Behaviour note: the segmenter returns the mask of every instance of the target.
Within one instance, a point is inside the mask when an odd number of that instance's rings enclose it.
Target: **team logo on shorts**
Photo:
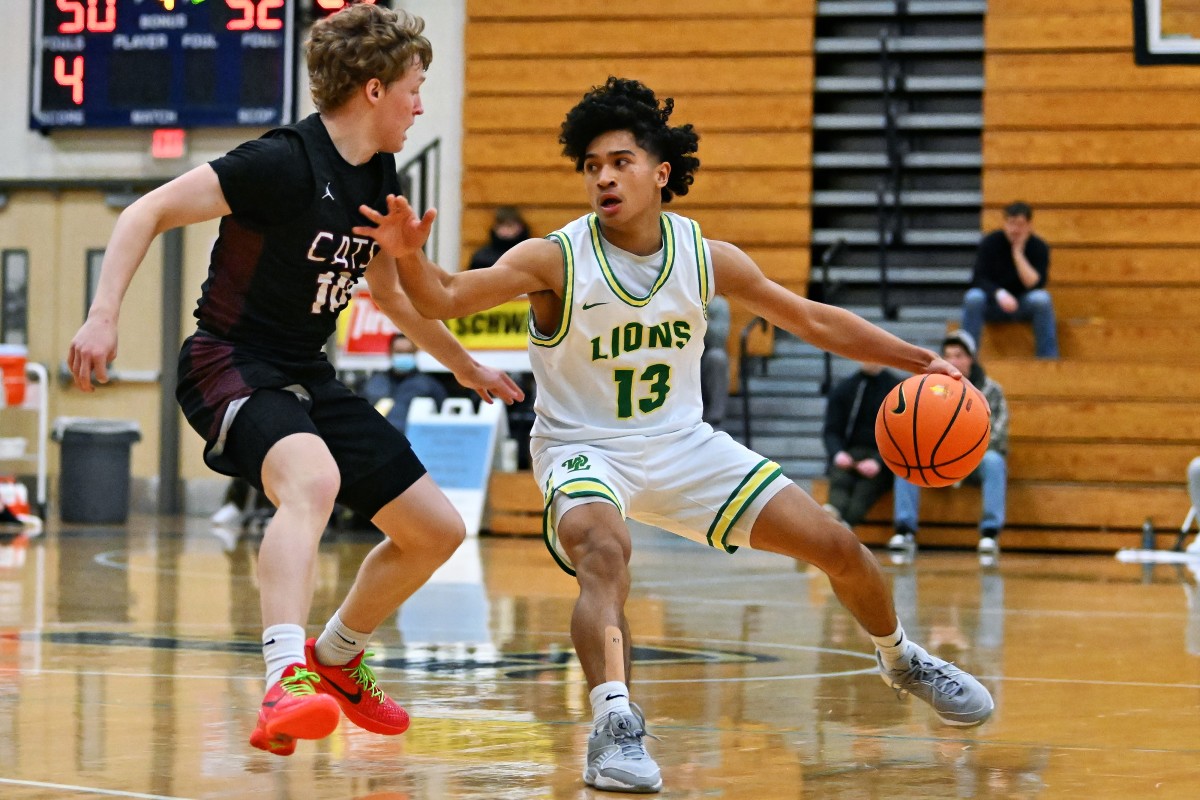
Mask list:
[[[587,456],[581,454],[568,459],[562,462],[562,466],[569,472],[575,472],[589,470],[590,467]]]

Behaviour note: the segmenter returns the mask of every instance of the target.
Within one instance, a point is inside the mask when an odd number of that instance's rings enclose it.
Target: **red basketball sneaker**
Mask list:
[[[363,651],[347,664],[340,666],[323,666],[315,656],[316,638],[307,640],[305,647],[308,668],[319,675],[321,679],[317,686],[317,690],[333,697],[346,715],[353,723],[366,730],[385,735],[397,735],[406,731],[410,721],[407,712],[384,693],[378,685],[373,670],[363,662],[367,653]]]
[[[340,717],[338,704],[327,696],[317,693],[316,687],[321,681],[320,677],[297,663],[287,667],[280,680],[271,687],[262,701],[256,727],[250,738],[250,745],[277,755],[286,756],[294,752],[296,739],[321,739],[331,734],[337,727]]]

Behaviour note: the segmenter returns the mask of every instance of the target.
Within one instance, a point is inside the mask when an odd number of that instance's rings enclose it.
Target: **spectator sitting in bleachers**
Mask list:
[[[982,484],[982,510],[978,548],[981,559],[994,559],[998,551],[998,537],[1005,523],[1007,479],[1008,409],[1003,389],[998,383],[987,376],[976,357],[976,342],[967,332],[960,330],[949,334],[942,343],[942,356],[962,372],[983,395],[991,408],[991,435],[987,450],[981,462],[964,482]],[[889,550],[910,551],[916,548],[920,488],[904,479],[896,478],[893,491],[895,533],[888,542]]]
[[[446,388],[435,378],[419,370],[416,362],[417,346],[400,331],[392,336],[390,348],[390,364],[388,369],[372,375],[367,381],[361,393],[394,427],[404,432],[409,406],[415,397],[431,397],[439,408],[448,396]]]
[[[828,458],[829,494],[825,509],[849,527],[857,526],[878,498],[892,487],[893,473],[884,467],[875,438],[875,417],[887,394],[902,380],[898,375],[876,364],[862,363],[854,374],[837,383],[830,392],[826,407],[823,437]]]
[[[468,269],[479,269],[491,266],[505,253],[517,244],[530,238],[531,232],[519,210],[515,206],[499,206],[495,211],[493,224],[489,230],[489,242],[474,252],[469,263]]]
[[[984,321],[1032,321],[1037,358],[1055,359],[1059,356],[1055,314],[1050,294],[1046,289],[1051,248],[1032,231],[1032,208],[1024,202],[1015,202],[1005,207],[1003,227],[985,235],[978,248],[971,287],[965,295],[962,313],[962,327],[976,342],[980,342]]]

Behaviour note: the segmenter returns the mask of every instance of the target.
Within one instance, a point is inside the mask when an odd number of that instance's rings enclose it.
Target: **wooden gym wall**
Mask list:
[[[610,74],[642,80],[661,97],[675,97],[674,124],[693,123],[701,137],[699,156],[702,163],[690,195],[674,200],[667,208],[697,219],[707,237],[731,241],[747,251],[771,277],[805,294],[809,269],[814,0],[754,0],[733,5],[722,0],[610,0],[602,4],[589,0],[506,0],[467,0],[462,256],[464,267],[474,249],[486,242],[494,208],[502,203],[520,206],[536,235],[544,235],[587,211],[582,182],[556,141],[564,115],[592,86],[602,84]]]
[[[1003,205],[1020,198],[1033,204],[1035,229],[1052,245],[1050,290],[1056,305],[1062,359],[1055,363],[1031,361],[1032,339],[1027,326],[985,333],[983,350],[988,370],[1005,386],[1012,408],[1009,510],[1014,518],[1038,509],[1028,524],[1098,527],[1101,531],[1136,528],[1148,517],[1160,528],[1179,525],[1188,507],[1184,484],[1187,462],[1200,451],[1200,380],[1194,377],[1200,357],[1195,328],[1200,319],[1200,67],[1135,65],[1132,9],[1128,0],[1005,0],[990,2],[986,25],[984,122],[983,229],[998,227]],[[1200,31],[1200,5],[1175,2],[1175,7],[1195,19],[1175,19],[1174,28]],[[1029,493],[1030,503],[1017,502],[1022,491]],[[1112,546],[1102,537],[1094,537],[1096,546]],[[1121,543],[1137,546],[1135,535]]]
[[[998,226],[1003,204],[1025,198],[1035,209],[1035,226],[1054,248],[1051,281],[1061,317],[1134,316],[1157,320],[1200,319],[1200,146],[1200,66],[1136,66],[1131,5],[1127,0],[1005,0],[989,3],[986,33],[983,201],[985,230]],[[1200,31],[1200,5],[1193,12],[1196,25],[1180,26]]]

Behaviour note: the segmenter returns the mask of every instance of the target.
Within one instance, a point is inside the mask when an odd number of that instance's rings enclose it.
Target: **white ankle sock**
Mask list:
[[[266,665],[266,686],[268,691],[281,677],[287,666],[298,663],[302,665],[306,663],[304,652],[305,633],[302,626],[293,624],[278,624],[266,628],[262,634],[263,654]]]
[[[892,634],[885,636],[870,636],[875,645],[886,668],[891,669],[904,662],[909,654],[912,644],[905,635],[902,625],[898,622],[896,630]]]
[[[327,666],[344,666],[364,650],[372,634],[371,632],[360,632],[349,629],[335,612],[316,641],[315,650],[318,662]]]
[[[599,722],[606,718],[610,712],[630,712],[629,691],[625,683],[616,681],[610,681],[599,685],[590,691],[589,696],[593,710],[593,716],[594,722]]]

